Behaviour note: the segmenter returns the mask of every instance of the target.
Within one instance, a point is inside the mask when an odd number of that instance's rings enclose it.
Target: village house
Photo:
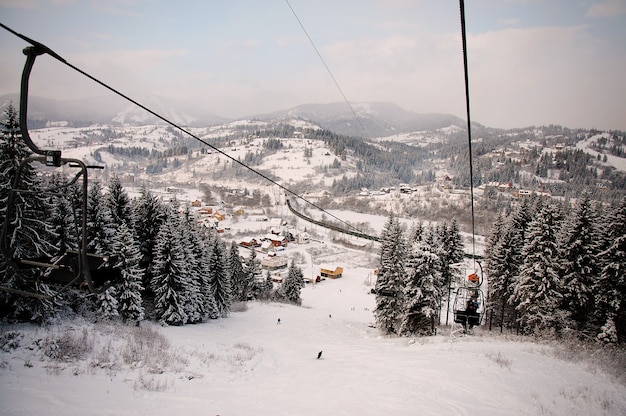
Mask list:
[[[335,279],[340,278],[342,277],[343,269],[342,267],[334,266],[324,265],[320,267],[320,276],[323,278],[328,278]]]
[[[264,238],[265,241],[269,241],[271,246],[274,247],[283,247],[287,246],[288,242],[288,238],[284,236],[280,236],[275,234],[269,233],[271,234],[266,234]]]
[[[256,238],[250,237],[246,237],[241,240],[240,245],[244,247],[251,247],[249,248],[255,247],[259,247],[260,245]]]
[[[280,269],[284,269],[288,267],[288,262],[287,258],[280,256],[269,256],[261,260],[261,265],[262,269],[271,271]]]
[[[213,214],[213,218],[214,218],[218,221],[222,221],[226,218],[226,214],[221,213],[217,211]]]
[[[203,207],[198,210],[198,213],[201,215],[212,215],[213,211],[214,210],[210,207]]]

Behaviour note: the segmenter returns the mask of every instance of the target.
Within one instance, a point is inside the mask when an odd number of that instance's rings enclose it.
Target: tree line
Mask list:
[[[586,191],[572,205],[540,198],[526,199],[511,212],[499,214],[490,233],[486,250],[486,271],[489,283],[489,296],[487,317],[488,327],[524,334],[561,336],[568,332],[609,343],[624,343],[626,339],[626,282],[624,271],[626,264],[626,198],[611,205],[594,202]]]
[[[381,235],[380,262],[375,288],[376,298],[375,317],[378,328],[385,333],[404,335],[435,335],[438,328],[443,307],[450,298],[450,293],[461,277],[460,270],[455,266],[464,259],[464,249],[458,225],[454,219],[451,224],[443,223],[436,226],[416,224],[407,231],[403,229],[395,216],[390,215]]]
[[[509,212],[500,212],[488,237],[484,259],[487,296],[484,313],[486,329],[540,337],[545,336],[558,338],[570,334],[608,344],[624,344],[626,338],[626,200],[610,205],[592,200],[589,193],[583,193],[574,204],[531,196]],[[463,249],[455,222],[451,227],[444,223],[434,226],[415,225],[408,231],[403,230],[396,218],[391,215],[381,235],[380,263],[376,288],[376,303],[375,316],[377,325],[383,332],[404,335],[434,335],[441,320],[440,315],[450,309],[443,303],[450,300],[451,288],[462,284],[458,269],[452,267],[463,259]]]
[[[116,175],[105,186],[95,181],[88,188],[86,212],[81,212],[82,189],[61,174],[38,175],[34,167],[27,163],[21,176],[21,186],[33,191],[16,198],[15,209],[9,209],[8,202],[18,165],[31,154],[20,134],[17,113],[13,106],[8,106],[0,126],[0,221],[8,226],[6,246],[10,252],[0,261],[0,284],[5,287],[36,294],[41,297],[23,296],[7,291],[0,291],[0,317],[11,320],[44,322],[62,312],[88,314],[96,319],[116,319],[131,323],[151,319],[170,325],[192,324],[228,316],[234,303],[256,298],[300,304],[300,289],[304,286],[303,273],[292,261],[287,278],[276,288],[268,272],[263,276],[260,262],[253,251],[247,256],[241,256],[237,243],[226,244],[215,230],[199,225],[189,207],[184,207],[175,199],[165,202],[155,196],[145,187],[141,188],[139,197],[131,199]],[[119,271],[119,278],[92,295],[74,287],[61,291],[46,276],[46,271],[39,268],[19,269],[11,259],[19,258],[55,260],[71,250],[78,250],[82,229],[76,223],[83,214],[86,219],[87,252],[113,258],[115,270]]]

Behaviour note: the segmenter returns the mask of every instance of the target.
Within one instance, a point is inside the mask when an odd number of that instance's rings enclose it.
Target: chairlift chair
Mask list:
[[[460,333],[467,334],[471,334],[473,328],[481,324],[484,313],[485,305],[483,292],[480,288],[483,282],[482,264],[478,263],[481,271],[475,271],[469,274],[461,286],[456,289],[453,306],[454,324],[452,330],[453,335]]]
[[[8,260],[14,273],[25,275],[24,269],[40,269],[35,278],[48,283],[59,284],[63,287],[57,294],[71,286],[85,286],[92,294],[102,290],[120,277],[120,271],[114,268],[114,258],[95,254],[87,253],[87,220],[88,168],[100,168],[96,166],[88,166],[81,160],[62,157],[61,150],[42,150],[30,138],[27,125],[28,93],[29,79],[36,57],[45,53],[55,54],[40,43],[23,49],[27,57],[21,80],[19,122],[22,138],[33,154],[20,162],[7,201],[7,208],[0,238],[0,250],[4,258]],[[75,184],[81,179],[80,222],[76,217],[78,232],[77,250],[68,250],[55,258],[23,258],[15,256],[15,249],[11,241],[11,222],[17,208],[17,198],[25,198],[36,193],[61,198],[66,198],[61,188]],[[79,170],[66,186],[34,191],[23,186],[23,176],[25,167],[34,161],[51,168],[59,168],[66,165]],[[50,298],[57,295],[43,295],[39,293],[25,291],[0,284],[0,290],[21,295],[39,298]]]
[[[471,333],[472,328],[481,324],[484,313],[484,298],[482,290],[476,287],[459,287],[456,292],[453,305],[454,323],[462,325],[464,333]]]

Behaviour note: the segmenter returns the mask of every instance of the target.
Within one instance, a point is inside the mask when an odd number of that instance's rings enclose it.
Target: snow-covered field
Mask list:
[[[128,341],[136,328],[122,328],[100,324],[95,327],[76,321],[43,329],[25,325],[1,328],[21,332],[20,347],[0,354],[0,415],[178,415],[500,415],[626,415],[626,386],[613,382],[609,376],[585,364],[556,359],[550,346],[490,336],[485,329],[479,329],[474,336],[453,339],[442,330],[439,336],[422,338],[401,338],[384,336],[369,325],[373,322],[374,297],[366,283],[370,269],[359,267],[363,254],[351,257],[343,255],[344,278],[306,286],[302,291],[303,307],[272,303],[250,302],[246,312],[234,312],[229,317],[204,324],[179,327],[163,327],[145,322],[143,327],[163,336],[167,341],[155,339],[152,346],[164,345],[145,355],[151,359],[125,365],[121,357],[128,354]],[[82,335],[95,345],[82,360],[63,362],[43,358],[42,339],[64,333],[86,334],[85,327],[90,335]]]

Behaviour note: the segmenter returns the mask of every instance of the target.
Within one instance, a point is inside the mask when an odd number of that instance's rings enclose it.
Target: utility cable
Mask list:
[[[234,162],[247,169],[280,188],[280,189],[296,198],[301,200],[315,208],[320,210],[350,228],[358,231],[358,229],[352,225],[298,194],[282,185],[261,172],[251,167],[214,146],[182,127],[163,116],[145,106],[104,82],[75,66],[70,63],[48,47],[17,32],[1,23],[0,26],[9,32],[43,51],[57,60],[62,63],[117,95],[146,111],[169,125],[209,147]]]
[[[363,132],[365,137],[367,137],[367,133],[364,127],[358,117],[353,107],[347,98],[326,62],[316,46],[312,39],[309,35],[306,29],[288,0],[285,0],[303,31],[316,53],[335,85],[354,117]]]
[[[471,206],[472,247],[472,253],[474,261],[474,269],[476,268],[475,264],[476,260],[475,227],[474,197],[473,184],[473,165],[472,146],[471,129],[470,106],[469,80],[468,71],[468,66],[466,36],[465,9],[464,0],[460,0],[461,33],[462,37],[462,47],[464,71],[465,93],[465,97],[467,120],[468,143],[469,157],[470,188]]]

